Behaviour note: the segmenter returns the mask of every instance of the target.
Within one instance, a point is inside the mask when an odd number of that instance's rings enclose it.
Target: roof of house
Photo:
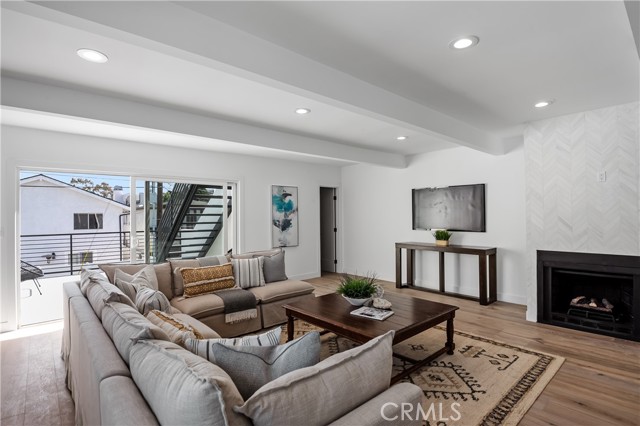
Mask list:
[[[84,195],[94,198],[103,202],[121,207],[129,207],[128,205],[89,191],[83,189],[43,174],[39,174],[20,179],[20,185],[26,187],[33,186],[27,184],[38,181],[46,181],[55,186],[71,190]]]

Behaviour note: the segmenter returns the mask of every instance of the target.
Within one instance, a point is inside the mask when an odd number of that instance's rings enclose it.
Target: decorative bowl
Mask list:
[[[371,297],[363,299],[356,299],[347,297],[343,295],[342,297],[346,299],[351,305],[357,306],[361,306],[365,304],[371,300]]]

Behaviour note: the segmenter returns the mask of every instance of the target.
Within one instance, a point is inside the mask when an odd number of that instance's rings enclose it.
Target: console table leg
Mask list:
[[[479,301],[481,305],[488,305],[487,296],[487,255],[479,255]]]
[[[444,293],[445,291],[445,253],[443,252],[439,252],[439,291]]]
[[[497,258],[496,254],[491,254],[493,255],[489,255],[489,303],[493,303],[493,302],[497,301],[497,271],[496,258]]]
[[[396,251],[395,255],[396,259],[396,288],[401,288],[402,286],[402,249],[398,247],[396,247]]]
[[[414,275],[415,269],[414,271],[415,263],[415,250],[411,249],[407,249],[407,286],[411,286],[415,285],[414,280]]]
[[[447,320],[447,327],[446,325],[447,331],[447,340],[446,344],[447,352],[448,355],[452,355],[454,352],[455,347],[454,338],[454,318],[452,317],[448,319]]]

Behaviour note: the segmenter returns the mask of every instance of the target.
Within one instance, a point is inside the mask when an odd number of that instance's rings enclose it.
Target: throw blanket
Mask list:
[[[234,289],[219,290],[214,293],[224,301],[225,323],[233,323],[250,319],[257,318],[257,302],[253,293],[243,289]]]

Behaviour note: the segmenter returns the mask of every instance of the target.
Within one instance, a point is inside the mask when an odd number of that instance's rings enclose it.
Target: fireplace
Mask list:
[[[537,251],[538,322],[627,339],[640,341],[640,256],[633,256],[547,251]]]

